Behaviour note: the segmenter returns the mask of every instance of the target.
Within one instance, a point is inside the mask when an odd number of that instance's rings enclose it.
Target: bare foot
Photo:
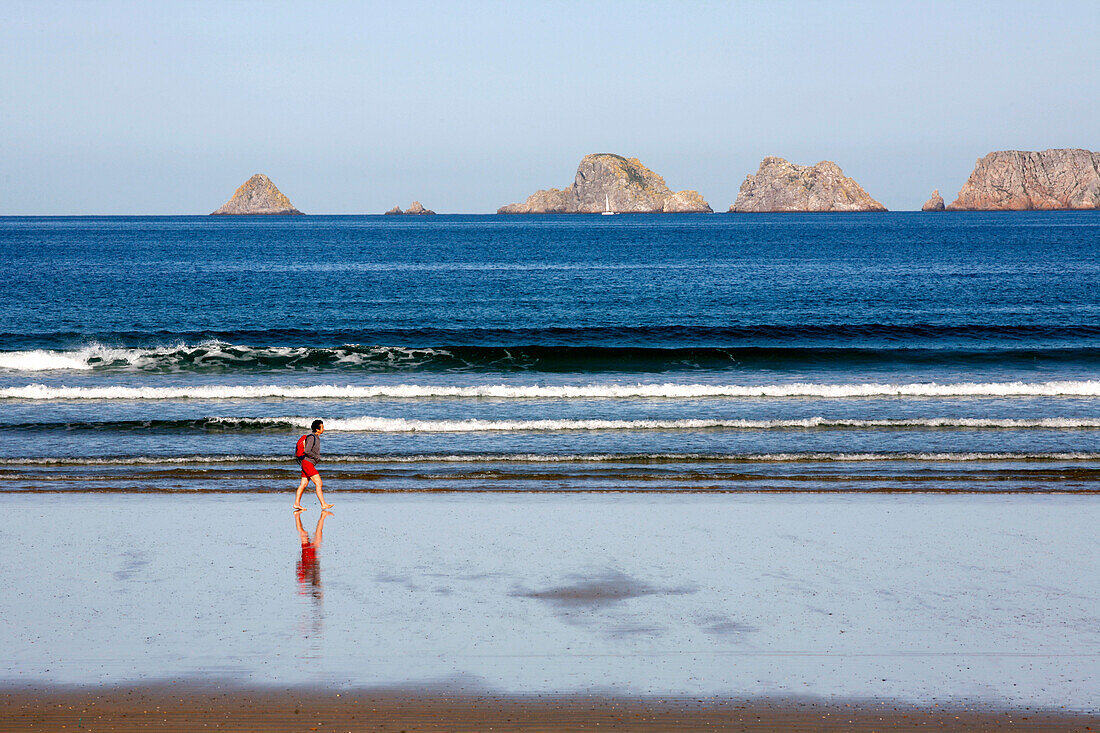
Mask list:
[[[335,504],[323,504],[322,503],[321,508],[325,510],[332,508]]]
[[[294,509],[295,512],[303,511],[306,509],[305,508],[299,505],[295,505],[293,509]]]

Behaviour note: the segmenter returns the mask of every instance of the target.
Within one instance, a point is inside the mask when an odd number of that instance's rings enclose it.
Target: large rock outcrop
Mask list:
[[[255,174],[239,187],[228,202],[211,214],[213,215],[299,215],[303,213],[298,211],[265,174]]]
[[[837,212],[886,211],[885,207],[871,196],[853,179],[845,176],[839,166],[830,161],[823,161],[813,166],[795,165],[780,157],[765,157],[757,173],[748,175],[742,185],[735,203],[730,207],[729,212]]]
[[[941,212],[945,210],[945,205],[944,200],[937,189],[933,191],[932,195],[922,206],[921,210],[925,212]]]
[[[386,215],[436,215],[435,211],[425,208],[419,201],[415,201],[405,210],[403,212],[399,206],[395,206],[391,209],[385,212]]]
[[[1023,151],[995,151],[978,160],[973,171],[954,202],[948,206],[948,210],[1031,210],[1100,209],[1100,153],[1079,149],[1050,149],[1039,152]]]
[[[497,211],[501,214],[565,213],[599,213],[608,208],[616,213],[710,213],[712,209],[697,191],[688,190],[672,193],[661,176],[642,165],[637,158],[627,158],[614,154],[591,154],[585,156],[579,164],[573,184],[567,188],[539,190],[524,202],[506,205]]]

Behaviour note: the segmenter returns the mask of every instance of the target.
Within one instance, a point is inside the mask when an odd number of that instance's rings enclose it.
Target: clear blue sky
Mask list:
[[[916,209],[935,187],[951,201],[979,157],[994,149],[1100,148],[1100,4],[1090,2],[538,2],[277,3],[273,2],[2,2],[0,6],[0,214],[209,213],[253,172],[266,172],[300,209],[309,213],[376,213],[417,199],[440,212],[490,212],[539,188],[567,185],[585,152],[612,152],[638,157],[676,189],[696,188],[721,212],[732,203],[743,180],[769,154],[808,164],[831,158],[891,209]]]

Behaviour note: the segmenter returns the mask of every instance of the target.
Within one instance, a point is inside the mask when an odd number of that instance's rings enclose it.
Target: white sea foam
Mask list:
[[[391,346],[320,348],[275,346],[263,347],[238,346],[215,339],[194,344],[181,343],[150,348],[117,348],[94,343],[72,350],[37,350],[0,352],[0,370],[25,371],[90,370],[98,368],[169,371],[206,366],[220,367],[245,366],[266,361],[285,366],[298,364],[320,354],[333,365],[354,366],[369,364],[397,368],[438,356],[448,356],[449,352],[438,349]]]
[[[1039,429],[1100,429],[1100,419],[1054,418],[1029,419],[961,418],[837,419],[820,417],[769,420],[719,419],[625,420],[593,419],[495,420],[470,419],[464,420],[417,420],[365,416],[352,418],[330,418],[325,421],[326,429],[334,431],[392,433],[537,432],[558,431],[650,431],[810,429],[932,428]],[[260,426],[292,426],[296,428],[307,428],[315,418],[308,416],[287,416],[258,418],[214,417],[206,419],[213,424]]]
[[[66,352],[42,350],[0,352],[0,370],[21,371],[78,370],[88,370],[92,369],[86,357],[79,352]]]
[[[141,366],[144,361],[178,352],[182,346],[169,346],[157,348],[137,349],[107,347],[96,342],[78,349],[70,350],[39,350],[0,352],[0,369],[14,371],[41,371],[72,370],[87,371],[102,365],[116,365]],[[219,342],[208,342],[192,348],[216,348]]]
[[[896,461],[953,462],[1048,461],[1100,461],[1100,453],[1092,452],[907,452],[891,453],[789,452],[785,453],[714,454],[702,453],[653,453],[631,454],[601,453],[581,454],[494,454],[325,455],[325,464],[508,463],[583,463],[696,462],[873,462]],[[253,455],[134,456],[122,457],[56,457],[0,458],[0,465],[31,466],[101,466],[188,465],[254,463],[275,463],[295,467],[293,461],[286,455],[257,454]]]
[[[970,397],[1100,397],[1100,380],[1081,381],[924,383],[801,383],[758,385],[661,383],[562,385],[557,386],[496,384],[469,386],[426,385],[410,384],[365,386],[343,385],[281,386],[272,384],[250,386],[216,385],[181,387],[70,387],[35,384],[0,389],[0,399],[53,400],[158,400],[279,399],[646,399],[739,398],[805,397],[818,398],[926,397],[931,398]]]

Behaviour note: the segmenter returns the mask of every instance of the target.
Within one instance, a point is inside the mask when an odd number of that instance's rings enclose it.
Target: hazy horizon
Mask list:
[[[672,190],[697,189],[717,212],[729,208],[743,180],[769,154],[807,165],[831,159],[892,211],[917,209],[936,187],[951,202],[979,158],[996,149],[1100,148],[1100,78],[1090,64],[1100,17],[1092,4],[928,3],[918,6],[872,3],[553,3],[530,7],[492,1],[463,5],[429,2],[373,7],[334,2],[319,8],[249,2],[184,4],[13,2],[0,33],[3,171],[0,180],[0,214],[207,214],[221,205],[253,173],[264,173],[306,214],[378,213],[416,200],[441,213],[490,213],[539,189],[569,185],[582,155],[605,151],[633,157],[663,176]]]

